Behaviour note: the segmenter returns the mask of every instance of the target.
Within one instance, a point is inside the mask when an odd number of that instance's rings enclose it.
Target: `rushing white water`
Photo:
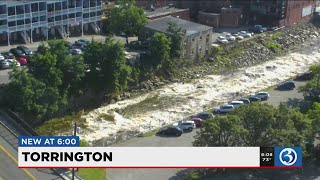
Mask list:
[[[283,81],[301,72],[305,71],[312,65],[320,62],[320,39],[318,38],[301,46],[301,50],[297,52],[293,52],[286,55],[264,63],[251,67],[242,68],[227,75],[209,75],[186,84],[176,83],[166,85],[161,88],[137,97],[125,100],[93,110],[83,117],[87,119],[88,129],[83,131],[80,135],[89,142],[113,135],[120,131],[140,129],[139,130],[144,132],[154,128],[180,120],[184,117],[204,110],[204,107],[213,107],[214,104],[228,101],[235,97],[236,93],[242,95],[247,95]],[[115,116],[115,122],[100,120],[100,114],[107,114]],[[123,113],[123,117],[114,111],[119,108]]]

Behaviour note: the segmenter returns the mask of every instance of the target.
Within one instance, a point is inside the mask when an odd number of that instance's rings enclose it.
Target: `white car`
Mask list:
[[[239,35],[245,37],[245,38],[250,37],[252,37],[252,34],[248,32],[244,31],[242,31],[238,32]]]
[[[195,122],[193,121],[182,121],[179,123],[175,123],[172,125],[181,128],[179,129],[191,131],[196,128]]]
[[[80,49],[72,49],[71,54],[74,55],[78,55],[82,54],[82,50]]]
[[[238,40],[243,40],[244,38],[244,37],[240,35],[237,33],[232,35]]]
[[[230,112],[234,110],[234,106],[230,104],[226,104],[224,105],[220,106],[222,107],[216,108],[213,110],[217,113],[226,113]]]
[[[4,60],[5,58],[1,53],[0,56],[0,60]]]
[[[232,101],[228,104],[231,105],[235,106],[233,107],[236,108],[244,104],[244,102],[242,101]]]
[[[21,66],[19,62],[17,60],[13,59],[7,59],[5,60],[9,62],[11,67],[13,67],[15,64],[16,67],[20,67]]]
[[[227,44],[229,41],[223,36],[218,36],[217,41],[223,44]]]
[[[236,37],[231,35],[230,33],[229,33],[225,35],[225,38],[229,41],[235,41],[236,39]]]
[[[261,99],[262,100],[268,100],[270,96],[267,92],[259,92],[257,93],[252,95],[252,97],[257,97]]]

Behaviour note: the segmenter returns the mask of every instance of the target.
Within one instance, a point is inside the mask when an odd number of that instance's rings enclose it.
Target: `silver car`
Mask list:
[[[1,60],[0,63],[0,68],[3,69],[9,69],[11,66],[9,61],[5,60]]]

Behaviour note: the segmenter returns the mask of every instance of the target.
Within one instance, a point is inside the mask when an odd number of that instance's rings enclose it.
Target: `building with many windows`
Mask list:
[[[59,36],[63,38],[68,36],[77,34],[81,35],[85,32],[91,30],[98,34],[100,30],[99,25],[101,18],[101,0],[9,0],[0,1],[0,43],[6,41],[10,46],[10,42],[20,40],[25,43],[33,42],[34,40],[43,38],[47,40],[50,36],[55,37]]]

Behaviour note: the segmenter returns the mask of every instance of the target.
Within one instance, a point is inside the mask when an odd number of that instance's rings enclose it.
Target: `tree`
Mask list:
[[[63,94],[61,95],[58,88],[54,86],[48,86],[47,84],[36,78],[31,74],[29,74],[26,70],[22,69],[23,70],[14,69],[10,74],[10,82],[6,90],[6,101],[10,108],[14,109],[20,112],[33,115],[38,118],[49,117],[51,116],[60,109],[60,107],[67,104],[66,98]]]
[[[319,134],[320,136],[320,103],[316,103],[318,102],[314,103],[314,105],[312,109],[311,109],[307,112],[307,116],[311,119],[312,123],[312,129],[313,135]]]
[[[312,80],[308,81],[306,85],[301,87],[299,90],[301,92],[303,92],[305,100],[312,102],[316,102],[320,101],[320,65],[312,65],[309,70],[311,71],[314,76],[314,77]]]
[[[144,13],[143,9],[136,6],[135,5],[135,1],[133,0],[117,0],[116,2],[117,6],[114,6],[111,10],[111,11],[109,19],[110,24],[109,28],[110,28],[112,32],[119,34],[120,33],[125,33],[126,38],[126,42],[128,45],[128,36],[134,35],[138,35],[141,29],[148,21]]]
[[[88,80],[95,89],[100,91],[102,90],[106,90],[110,93],[117,93],[122,91],[126,88],[129,81],[131,81],[131,67],[127,64],[125,55],[124,50],[124,46],[119,42],[114,42],[109,36],[104,43],[93,42],[88,45],[87,49],[84,54],[84,59],[90,70],[88,74]]]
[[[304,141],[310,139],[310,133],[311,121],[309,120],[297,110],[288,108],[281,104],[278,109],[270,105],[257,103],[250,103],[252,104],[240,106],[232,114],[224,117],[217,117],[212,120],[204,123],[196,137],[194,145],[199,146],[243,146],[268,147],[284,145],[289,146],[299,145],[300,146],[305,146]]]
[[[165,34],[161,33],[156,33],[152,36],[150,44],[150,53],[152,57],[150,59],[153,66],[157,67],[160,65],[168,64],[170,61],[170,50],[171,40]]]
[[[193,142],[193,146],[207,146],[211,147],[218,146],[235,146],[239,145],[240,138],[245,131],[245,129],[241,126],[239,117],[235,116],[219,116],[213,119],[204,121],[203,124],[203,128],[201,128],[199,132],[198,131],[195,137],[196,140]]]
[[[171,45],[171,49],[170,56],[173,58],[177,58],[181,57],[181,55],[183,48],[182,42],[184,34],[182,30],[182,28],[178,27],[176,23],[172,22],[169,22],[168,25],[168,30],[166,30],[170,33],[171,41],[172,41]]]

